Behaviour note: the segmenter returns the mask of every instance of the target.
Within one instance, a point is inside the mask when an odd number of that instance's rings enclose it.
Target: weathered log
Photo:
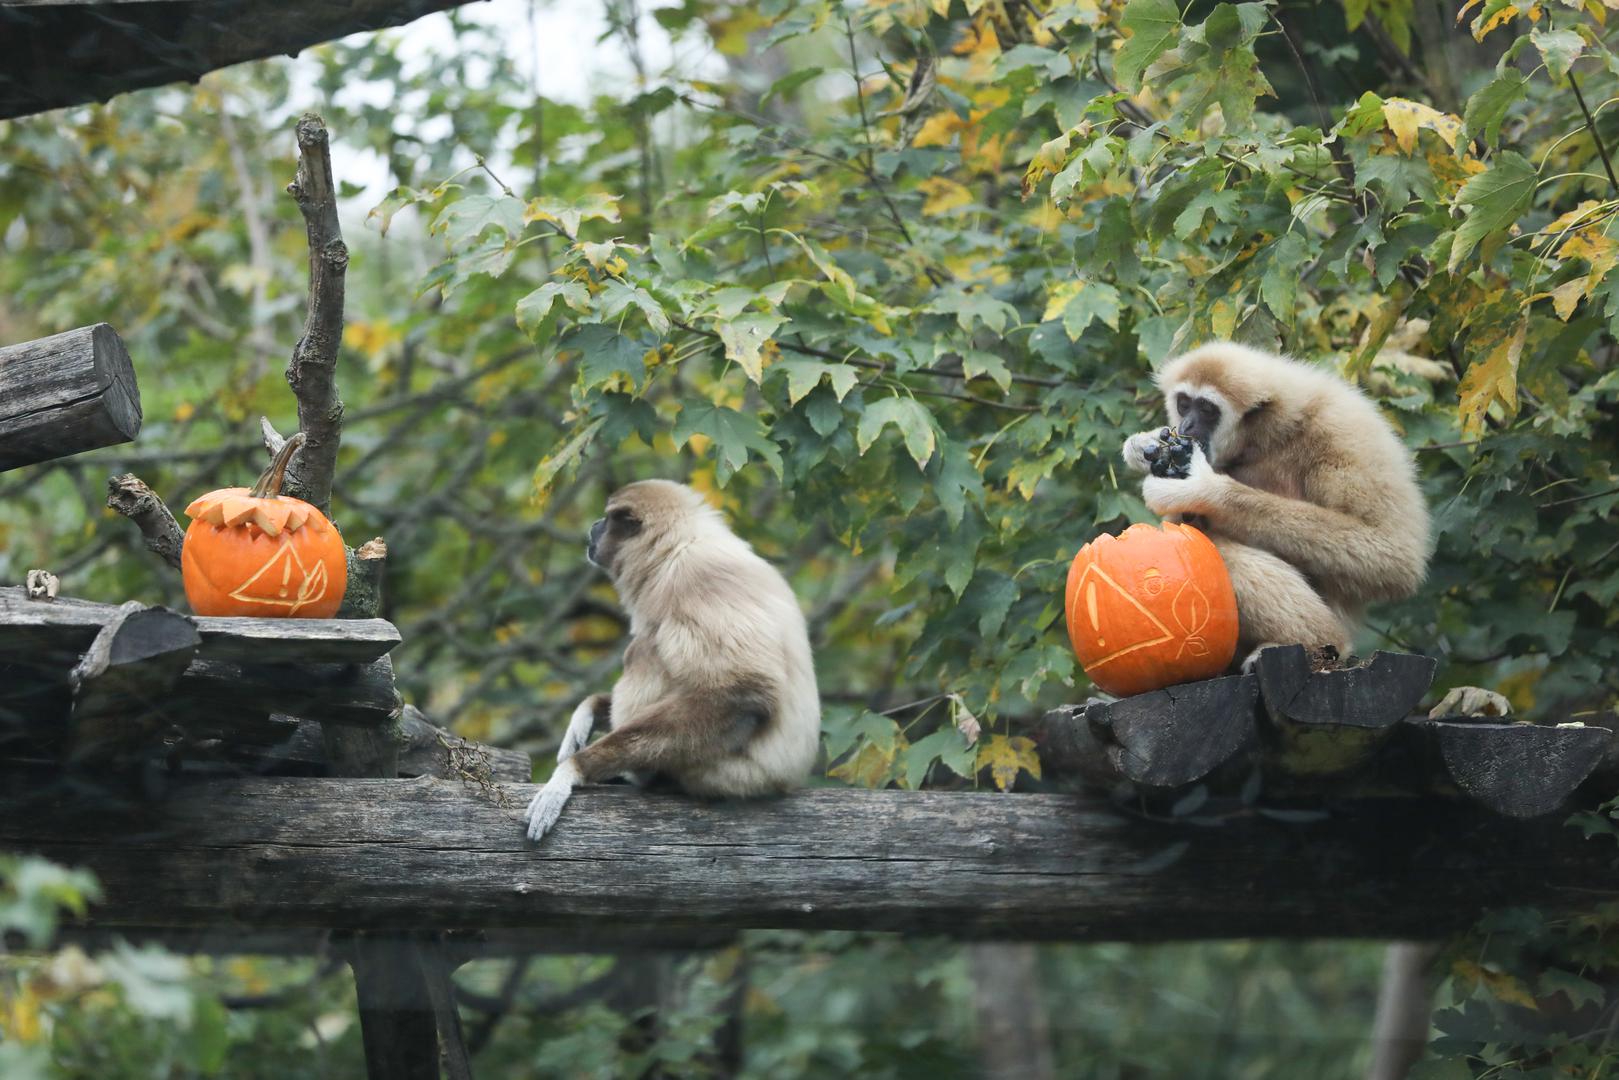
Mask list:
[[[296,619],[192,617],[202,638],[198,657],[207,660],[259,663],[370,663],[387,654],[401,639],[394,625],[382,619]],[[89,648],[97,633],[117,615],[118,606],[62,597],[48,603],[30,600],[20,587],[0,587],[0,660],[12,655],[19,657],[46,651],[77,655]]]
[[[400,718],[401,741],[398,754],[397,775],[404,778],[423,776],[461,780],[474,785],[530,782],[533,762],[525,752],[468,741],[431,723],[415,706],[405,705]],[[313,720],[296,721],[296,729],[277,745],[257,746],[221,745],[220,755],[267,775],[330,776],[321,723]]]
[[[181,569],[185,532],[165,503],[143,480],[130,472],[110,477],[107,483],[107,507],[134,522],[141,533],[145,546],[175,570]]]
[[[1150,788],[1174,788],[1201,780],[1254,747],[1258,735],[1254,716],[1259,686],[1253,676],[1240,675],[1180,685],[1115,701],[1089,705],[1083,715],[1097,742],[1104,747],[1109,766],[1128,781]]]
[[[367,664],[246,664],[196,659],[176,683],[175,695],[185,698],[191,705],[227,709],[246,706],[318,720],[330,725],[383,726],[396,718],[403,705],[395,688],[392,664],[386,656]]]
[[[134,439],[141,428],[141,406],[132,363],[123,342],[109,324],[101,323],[25,343],[0,349],[0,472]]]
[[[582,787],[543,844],[527,842],[519,817],[535,786],[511,785],[509,806],[447,781],[254,779],[179,786],[164,802],[106,808],[78,791],[47,790],[21,781],[0,820],[0,850],[31,851],[96,872],[107,897],[88,917],[93,927],[412,931],[555,927],[559,943],[573,931],[653,926],[672,938],[691,928],[853,929],[1080,940],[1162,940],[1258,936],[1432,938],[1470,925],[1485,908],[1515,905],[1576,908],[1619,886],[1619,859],[1559,822],[1514,822],[1457,802],[1386,800],[1341,804],[1309,821],[1285,821],[1237,806],[1219,827],[1180,825],[1125,816],[1105,799],[1065,795],[811,790],[774,800],[711,803],[622,787]]]
[[[132,601],[119,608],[113,619],[103,626],[91,645],[69,676],[73,691],[71,757],[96,758],[148,741],[163,724],[163,711],[175,682],[192,662],[201,641],[192,619],[160,607],[148,607]]]
[[[309,46],[356,32],[401,25],[427,13],[456,6],[466,0],[307,0],[248,3],[237,0],[175,0],[159,3],[100,3],[72,0],[60,3],[0,7],[0,39],[6,40],[9,62],[0,69],[0,119],[105,99],[130,90],[182,81],[193,82],[208,71],[253,59],[293,54]]]
[[[1409,726],[1433,742],[1446,773],[1459,789],[1496,812],[1514,818],[1533,818],[1552,813],[1565,805],[1573,794],[1602,761],[1613,739],[1613,732],[1604,727],[1575,724],[1546,725],[1470,721],[1466,718],[1413,719]]]
[[[1379,652],[1361,666],[1312,672],[1306,650],[1297,644],[1264,649],[1255,667],[1268,724],[1267,760],[1285,774],[1318,776],[1348,772],[1367,761],[1400,721],[1413,711],[1431,684],[1437,661],[1430,657]]]

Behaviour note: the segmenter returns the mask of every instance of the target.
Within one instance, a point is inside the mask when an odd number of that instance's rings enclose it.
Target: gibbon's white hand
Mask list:
[[[1122,456],[1127,468],[1136,473],[1145,474],[1150,470],[1151,463],[1146,454],[1149,448],[1156,446],[1159,441],[1158,435],[1156,431],[1138,433],[1129,437],[1123,444]]]
[[[1141,495],[1150,510],[1162,517],[1177,514],[1207,514],[1214,511],[1227,478],[1217,473],[1209,463],[1200,445],[1194,447],[1188,476],[1182,479],[1151,476],[1144,478]]]

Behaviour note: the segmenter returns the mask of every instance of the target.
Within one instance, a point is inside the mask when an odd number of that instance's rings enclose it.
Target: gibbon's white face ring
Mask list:
[[[1239,417],[1229,399],[1219,391],[1212,387],[1191,383],[1181,383],[1171,387],[1166,396],[1166,406],[1173,425],[1178,431],[1183,420],[1176,403],[1178,395],[1184,393],[1194,400],[1200,398],[1215,406],[1219,411],[1219,418],[1214,429],[1210,434],[1205,449],[1205,456],[1211,466],[1218,467],[1225,458],[1231,443]]]

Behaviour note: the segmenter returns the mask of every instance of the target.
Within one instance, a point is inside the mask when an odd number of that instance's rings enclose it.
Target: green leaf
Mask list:
[[[528,203],[524,210],[523,222],[544,221],[554,224],[570,239],[577,239],[578,230],[584,221],[599,220],[614,223],[620,221],[619,196],[599,193],[593,193],[578,200],[568,201],[557,199],[536,199]]]
[[[394,216],[405,207],[432,199],[431,194],[405,186],[395,188],[375,207],[368,212],[367,219],[375,218],[379,219],[379,231],[382,236],[386,236]]]
[[[1012,374],[1005,362],[999,355],[984,350],[974,349],[966,349],[961,352],[963,374],[968,381],[980,377],[990,377],[1004,394],[1011,388]]]
[[[886,426],[892,424],[899,429],[907,449],[920,468],[925,467],[936,447],[936,437],[931,415],[928,410],[913,398],[905,395],[894,395],[867,406],[857,429],[857,445],[862,456],[874,444]]]
[[[636,385],[645,377],[644,357],[647,350],[645,345],[605,324],[589,324],[580,328],[562,342],[563,349],[580,352],[580,378],[583,388],[590,389],[610,381],[620,374]]]
[[[1458,193],[1457,202],[1472,209],[1456,231],[1448,263],[1448,269],[1454,270],[1486,236],[1510,226],[1529,208],[1539,175],[1533,165],[1521,155],[1512,151],[1502,151],[1497,157],[1494,167],[1469,179]]]
[[[558,313],[554,305],[559,298],[576,312],[585,313],[589,311],[589,292],[583,284],[576,282],[548,282],[521,299],[516,306],[516,320],[519,327],[536,345],[543,345],[553,335]]]
[[[825,69],[821,67],[807,67],[795,71],[773,83],[759,99],[759,106],[761,110],[772,98],[789,96],[807,83],[823,74]]]
[[[433,234],[442,233],[452,248],[465,248],[482,237],[489,228],[497,229],[508,237],[516,237],[521,233],[524,222],[524,203],[512,196],[475,195],[464,196],[444,208],[429,228]]]
[[[1541,54],[1551,75],[1557,80],[1566,79],[1572,65],[1582,52],[1585,42],[1579,33],[1571,29],[1553,30],[1543,30],[1536,28],[1531,31],[1530,36],[1532,42]]]
[[[1130,90],[1139,89],[1142,74],[1151,63],[1174,44],[1180,32],[1179,10],[1173,0],[1129,0],[1121,19],[1122,28],[1131,32],[1131,36],[1115,54],[1114,68],[1118,83]]]
[[[971,332],[975,321],[980,322],[993,333],[1001,334],[1010,323],[1018,321],[1017,311],[1009,304],[995,298],[984,291],[968,292],[960,288],[951,288],[938,295],[926,310],[937,313],[954,315],[962,330]]]
[[[1094,320],[1100,320],[1113,329],[1118,330],[1122,301],[1116,287],[1104,282],[1089,281],[1076,283],[1078,287],[1062,308],[1062,321],[1064,329],[1070,340],[1077,340]]]
[[[1602,1004],[1605,1000],[1606,992],[1603,986],[1573,973],[1556,968],[1549,968],[1539,976],[1539,991],[1543,996],[1562,992],[1576,1010],[1587,1004]]]
[[[782,473],[781,447],[767,437],[765,429],[756,417],[710,402],[696,402],[683,405],[673,429],[672,436],[677,449],[686,445],[693,435],[701,435],[711,440],[716,467],[716,479],[722,485],[748,463],[751,453],[763,459],[780,480]]]
[[[1511,107],[1527,95],[1528,79],[1515,68],[1509,67],[1468,99],[1463,119],[1469,137],[1482,139],[1492,146],[1498,141],[1501,126]]]
[[[603,287],[599,298],[601,303],[601,317],[605,320],[615,318],[629,306],[634,306],[642,312],[653,331],[661,336],[670,328],[670,320],[660,303],[643,288],[631,285],[617,279],[609,279]]]
[[[778,362],[772,369],[781,371],[787,376],[789,404],[796,405],[813,391],[824,377],[831,385],[837,402],[841,401],[859,381],[858,369],[849,364],[834,364],[802,359],[791,359]]]
[[[977,749],[955,727],[946,725],[905,747],[898,759],[898,780],[903,789],[914,790],[921,788],[932,766],[937,763],[948,769],[958,777],[971,778],[975,772]]]
[[[575,433],[557,450],[541,459],[536,467],[533,477],[533,498],[537,508],[543,510],[549,500],[557,475],[577,464],[587,446],[606,421],[607,417],[599,417]]]

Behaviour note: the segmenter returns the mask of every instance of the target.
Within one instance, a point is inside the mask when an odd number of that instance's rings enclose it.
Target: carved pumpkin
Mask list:
[[[253,488],[230,488],[213,491],[193,501],[185,510],[192,519],[182,547],[182,570],[185,592],[193,610],[199,615],[322,618],[334,616],[346,590],[346,559],[344,543],[335,526],[312,504],[279,493],[289,459],[305,439],[301,432],[291,436]]]
[[[1065,610],[1070,641],[1083,668],[1097,686],[1117,696],[1130,696],[1222,674],[1234,657],[1238,633],[1236,600],[1223,560],[1212,542],[1195,527],[1167,522],[1160,527],[1136,523],[1117,536],[1104,535],[1083,547],[1073,560],[1066,583]]]

